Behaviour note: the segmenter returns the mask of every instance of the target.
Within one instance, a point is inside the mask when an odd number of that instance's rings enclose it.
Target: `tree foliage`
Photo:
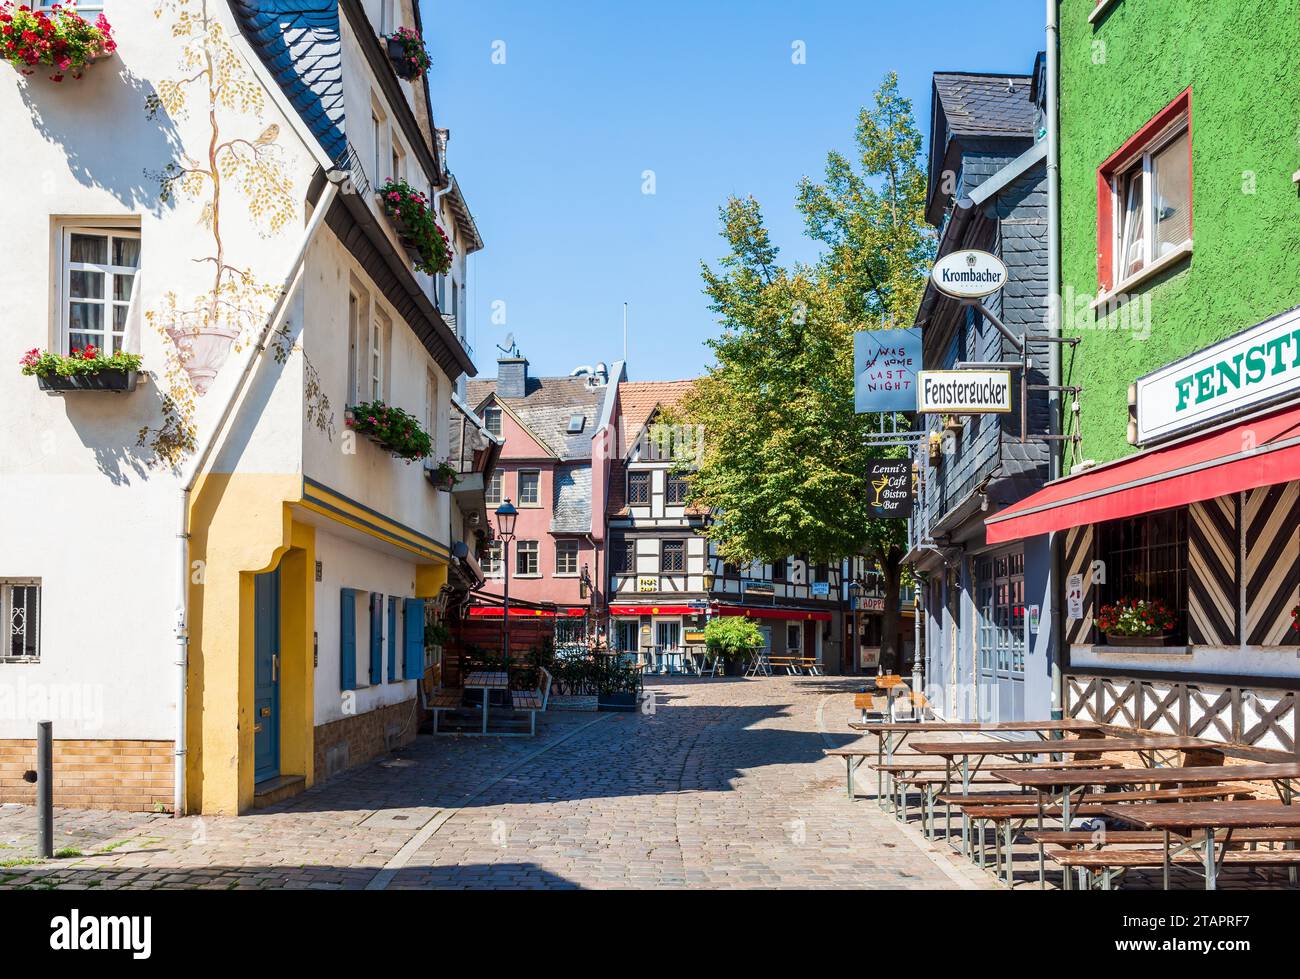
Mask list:
[[[801,554],[818,563],[860,553],[872,558],[884,574],[888,594],[885,627],[890,647],[906,539],[905,521],[874,519],[867,509],[867,468],[870,457],[902,453],[868,449],[864,437],[882,426],[880,415],[857,415],[854,409],[853,333],[859,329],[911,325],[934,253],[934,234],[924,222],[926,178],[919,161],[921,142],[908,100],[899,95],[896,75],[890,72],[857,122],[857,166],[836,151],[828,154],[824,181],[801,180],[796,203],[805,220],[805,234],[824,248],[813,266],[784,267],[754,198],[731,198],[720,209],[721,235],[728,249],[716,266],[702,265],[704,289],[723,329],[708,342],[716,361],[685,402],[683,411],[706,431],[699,469],[692,479],[693,500],[714,512],[708,533],[726,559],[739,563]]]

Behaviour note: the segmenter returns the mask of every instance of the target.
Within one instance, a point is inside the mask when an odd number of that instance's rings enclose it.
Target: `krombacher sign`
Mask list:
[[[1300,306],[1144,376],[1136,381],[1137,441],[1141,444],[1160,441],[1190,428],[1203,426],[1300,392]]]

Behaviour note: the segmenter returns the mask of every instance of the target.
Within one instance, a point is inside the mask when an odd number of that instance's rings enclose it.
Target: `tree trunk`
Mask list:
[[[891,547],[886,554],[881,555],[881,567],[884,579],[884,607],[882,621],[881,652],[880,661],[885,672],[890,673],[901,671],[903,665],[898,640],[899,610],[899,600],[902,574],[901,565],[902,552],[897,548]]]

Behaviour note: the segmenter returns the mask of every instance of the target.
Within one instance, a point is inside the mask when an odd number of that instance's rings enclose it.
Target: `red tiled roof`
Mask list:
[[[674,381],[634,382],[622,382],[619,386],[619,396],[622,414],[621,429],[622,437],[621,454],[626,456],[637,436],[659,406],[677,407],[697,382],[693,379]]]

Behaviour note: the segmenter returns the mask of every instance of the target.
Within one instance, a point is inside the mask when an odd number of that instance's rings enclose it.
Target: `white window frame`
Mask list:
[[[0,580],[0,625],[3,629],[3,644],[0,648],[0,663],[20,664],[39,663],[42,655],[41,640],[41,615],[43,603],[43,592],[40,578],[5,578]],[[12,654],[13,622],[13,591],[15,587],[36,589],[35,628],[35,656],[16,656]],[[29,620],[24,622],[24,636],[31,628],[33,623]]]
[[[577,577],[579,573],[580,561],[580,546],[578,540],[564,538],[555,541],[555,577]],[[563,545],[567,556],[571,548],[573,563],[572,570],[562,570],[560,561],[561,555],[561,545]]]
[[[361,332],[361,325],[367,318],[367,304],[364,292],[352,286],[349,290],[348,322],[348,349],[347,405],[355,405],[360,403],[362,391],[361,379],[364,350]]]
[[[74,299],[71,294],[71,274],[75,271],[93,272],[103,276],[103,296],[99,299],[75,298],[77,302],[103,306],[102,335],[105,341],[98,346],[106,356],[113,353],[113,338],[121,336],[123,352],[139,353],[130,342],[130,312],[132,300],[136,294],[136,281],[141,270],[139,264],[135,268],[112,265],[113,239],[142,240],[139,225],[115,224],[96,226],[78,222],[59,225],[58,248],[59,287],[58,292],[58,334],[56,348],[62,355],[69,355],[71,326],[70,306]],[[74,233],[106,239],[105,263],[71,262],[71,237]],[[132,279],[131,299],[125,301],[113,299],[114,280],[117,275],[130,275]],[[114,311],[118,307],[125,311],[124,325],[120,333],[114,329]]]
[[[389,129],[389,153],[392,179],[396,181],[404,180],[406,168],[405,164],[406,154],[395,132]]]
[[[372,162],[375,169],[374,178],[377,186],[384,182],[384,172],[389,163],[388,159],[386,135],[388,133],[387,116],[373,92],[371,98],[371,120],[373,133]],[[394,174],[392,179],[397,179]]]
[[[504,489],[504,473],[500,470],[495,470],[485,486],[485,503],[492,505],[499,505],[503,499]]]
[[[1149,276],[1190,249],[1194,243],[1191,236],[1163,256],[1155,256],[1156,217],[1154,211],[1153,158],[1174,141],[1189,131],[1189,115],[1184,112],[1154,138],[1114,169],[1110,182],[1112,223],[1112,293]],[[1143,224],[1142,253],[1143,263],[1141,268],[1132,272],[1126,271],[1123,247],[1128,215],[1124,191],[1125,178],[1140,164],[1142,172],[1142,192],[1141,213]],[[1194,207],[1189,187],[1188,207]]]
[[[483,418],[485,427],[489,433],[498,438],[501,436],[502,426],[502,409],[498,406],[489,406],[484,408],[483,413]],[[495,419],[495,432],[493,423]]]
[[[519,540],[515,546],[515,577],[522,578],[529,578],[540,577],[540,542],[536,540]],[[520,571],[520,560],[526,553],[531,555],[532,571]]]
[[[502,546],[501,541],[489,541],[486,546],[482,563],[482,569],[485,577],[498,578],[502,576],[503,567],[502,558]]]
[[[371,401],[385,401],[386,365],[386,353],[387,337],[390,331],[390,321],[384,312],[376,306],[370,320],[370,327],[367,339],[366,359],[367,371],[367,392]]]
[[[541,471],[537,469],[523,469],[517,473],[517,494],[516,505],[520,507],[541,508]],[[524,495],[525,476],[535,477],[535,497],[531,500],[526,499]]]

